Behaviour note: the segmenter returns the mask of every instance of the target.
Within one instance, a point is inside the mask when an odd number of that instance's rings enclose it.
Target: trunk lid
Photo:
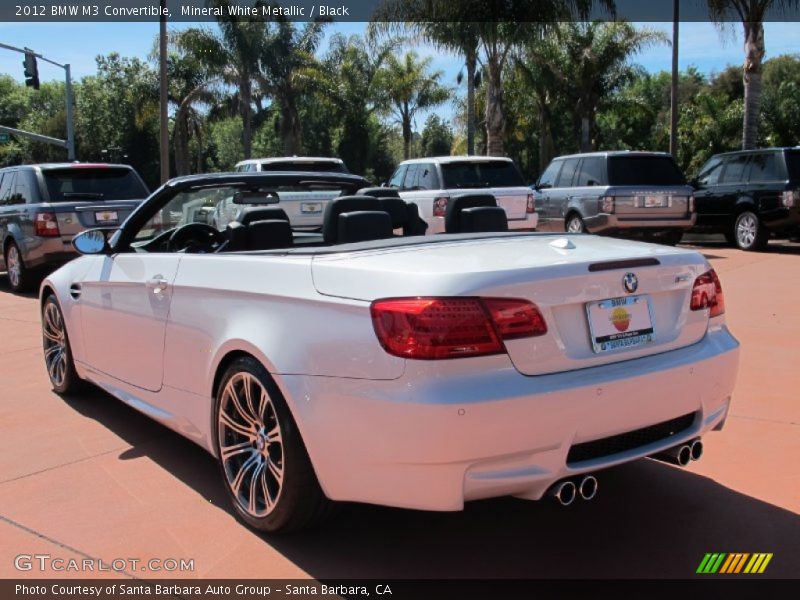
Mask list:
[[[321,294],[371,301],[378,298],[410,296],[497,296],[529,299],[539,307],[547,323],[549,333],[540,337],[506,341],[506,348],[516,369],[527,376],[580,369],[667,351],[695,343],[705,335],[708,321],[707,311],[689,311],[689,301],[694,279],[710,267],[698,252],[656,245],[584,235],[573,236],[533,234],[477,240],[452,241],[333,255],[316,255],[312,262],[313,283]],[[596,352],[593,346],[587,307],[606,300],[637,297],[649,309],[654,339],[639,346]],[[636,274],[639,288],[633,293],[626,292],[622,278],[628,273]],[[601,334],[603,316],[595,325],[595,337]]]
[[[673,218],[685,217],[689,212],[689,199],[693,192],[690,186],[613,186],[607,189],[606,195],[614,197],[614,203],[615,213],[622,219],[629,218],[639,220]]]
[[[133,211],[143,200],[109,200],[100,202],[95,201],[81,202],[61,202],[51,204],[49,210],[55,213],[61,235],[70,240],[76,235],[84,230],[99,227],[116,227],[122,224]]]

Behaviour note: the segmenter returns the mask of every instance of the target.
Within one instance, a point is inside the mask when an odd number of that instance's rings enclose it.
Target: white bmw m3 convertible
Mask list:
[[[509,233],[503,209],[484,193],[451,199],[445,216],[450,234],[428,236],[416,209],[385,188],[359,190],[364,179],[337,173],[237,173],[186,177],[170,181],[141,205],[119,229],[85,231],[72,242],[83,255],[50,275],[40,286],[45,364],[55,392],[69,394],[87,381],[201,445],[216,457],[235,511],[249,526],[268,531],[296,529],[317,521],[333,501],[355,501],[427,510],[458,511],[469,500],[509,495],[536,500],[549,493],[564,504],[595,497],[599,470],[649,456],[682,465],[702,455],[701,435],[724,426],[738,366],[738,343],[726,327],[721,283],[703,256],[695,251],[580,234]],[[325,207],[321,231],[293,229],[281,202],[302,202],[302,191],[335,190],[339,196]],[[208,222],[216,204],[233,199],[240,212],[221,232]]]

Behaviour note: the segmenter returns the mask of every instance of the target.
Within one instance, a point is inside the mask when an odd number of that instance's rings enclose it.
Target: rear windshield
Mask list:
[[[609,181],[611,185],[625,186],[650,185],[682,185],[686,183],[685,178],[671,157],[663,156],[627,156],[615,157],[611,156],[609,160]]]
[[[789,179],[793,181],[800,181],[800,152],[794,151],[786,152],[785,157]]]
[[[292,162],[283,162],[261,163],[261,170],[267,172],[293,171],[316,172],[327,172],[350,173],[342,163],[332,161],[324,161],[308,162],[304,161]]]
[[[495,187],[516,187],[525,185],[523,178],[513,162],[505,161],[479,161],[474,162],[466,162],[446,163],[441,165],[443,175],[444,189]]]
[[[146,198],[149,193],[132,169],[103,167],[98,168],[70,167],[61,169],[47,169],[42,172],[49,194],[51,202],[84,201],[95,201],[141,199]]]

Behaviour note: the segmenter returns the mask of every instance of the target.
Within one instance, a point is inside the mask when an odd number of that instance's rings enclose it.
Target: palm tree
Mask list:
[[[536,68],[557,85],[560,93],[567,98],[570,106],[574,106],[581,153],[591,151],[594,145],[593,134],[596,128],[596,114],[601,103],[633,76],[636,72],[628,63],[628,59],[646,45],[668,41],[663,33],[645,28],[638,29],[626,22],[558,23],[553,34],[526,45],[521,66],[530,65],[528,69]]]
[[[203,28],[191,28],[184,30],[181,34],[182,43],[186,49],[195,52],[197,57],[210,69],[220,75],[224,83],[238,89],[238,111],[242,119],[243,128],[242,139],[244,158],[250,158],[252,150],[252,122],[254,95],[254,82],[259,72],[259,67],[267,38],[265,34],[265,23],[255,16],[245,19],[241,17],[233,18],[227,16],[227,7],[231,4],[231,0],[208,0],[212,6],[222,8],[223,16],[217,17],[219,33]]]
[[[442,71],[430,72],[429,68],[432,61],[430,57],[421,60],[416,52],[410,51],[400,58],[392,54],[388,55],[385,65],[378,74],[379,82],[385,94],[385,106],[394,115],[402,130],[404,158],[409,159],[413,120],[417,110],[430,108],[446,101],[450,95],[450,90],[439,83]]]
[[[302,132],[298,108],[298,101],[301,95],[319,86],[323,76],[314,54],[322,38],[324,23],[317,21],[307,23],[302,29],[298,29],[292,22],[282,20],[268,24],[261,54],[258,78],[262,90],[280,109],[280,132],[285,154],[289,156],[302,153]]]
[[[764,31],[763,24],[767,11],[773,8],[779,11],[798,6],[798,0],[707,0],[710,15],[713,21],[719,24],[730,21],[733,16],[743,24],[745,58],[743,68],[744,94],[744,110],[742,134],[742,149],[752,149],[758,145],[758,124],[760,113],[762,90],[762,65],[765,52]]]
[[[190,137],[203,135],[203,117],[198,109],[198,105],[207,104],[213,101],[216,97],[215,87],[218,81],[214,74],[198,56],[195,52],[189,50],[182,38],[183,33],[179,32],[170,37],[167,57],[168,89],[168,99],[175,107],[173,134],[173,140],[176,172],[178,176],[190,173],[191,168],[188,147]],[[156,59],[156,49],[150,57]]]
[[[478,52],[480,43],[479,30],[477,23],[463,21],[455,22],[427,21],[395,22],[384,21],[377,23],[371,23],[369,30],[370,34],[398,29],[411,32],[414,38],[423,40],[431,44],[440,50],[451,51],[463,56],[465,62],[467,90],[466,106],[467,154],[471,155],[475,153],[475,131],[476,127],[475,104],[475,92],[479,81],[478,76]],[[458,74],[458,83],[461,83],[462,73]]]

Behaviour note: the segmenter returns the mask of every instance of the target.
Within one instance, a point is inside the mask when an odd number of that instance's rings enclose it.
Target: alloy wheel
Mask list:
[[[54,387],[58,388],[64,385],[67,369],[67,347],[66,336],[63,319],[58,306],[51,302],[46,304],[44,311],[43,318],[44,356],[49,377]]]
[[[737,223],[736,232],[738,242],[741,247],[748,248],[754,244],[756,238],[758,227],[756,219],[752,214],[746,213],[740,217]]]
[[[271,513],[279,500],[283,486],[284,472],[284,451],[281,427],[272,401],[266,389],[256,377],[246,372],[238,372],[229,379],[220,398],[218,417],[218,430],[220,457],[228,485],[240,508],[253,517],[263,517]]]
[[[572,216],[569,220],[567,224],[567,232],[572,233],[580,233],[584,232],[584,227],[582,222],[580,218],[576,216]]]
[[[18,248],[12,243],[7,251],[6,262],[7,273],[11,287],[15,289],[19,287],[21,276],[21,261]]]

